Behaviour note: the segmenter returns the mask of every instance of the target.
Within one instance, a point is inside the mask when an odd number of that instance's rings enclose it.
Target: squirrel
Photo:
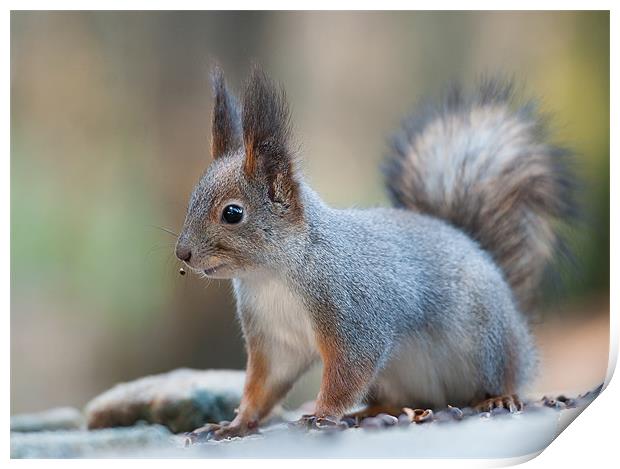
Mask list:
[[[303,180],[292,138],[290,111],[284,89],[256,65],[245,83],[241,104],[228,89],[219,67],[212,74],[214,95],[211,148],[212,161],[192,192],[175,255],[192,270],[210,278],[232,279],[238,315],[247,351],[247,375],[241,402],[233,422],[203,426],[210,438],[219,439],[252,433],[309,367],[321,359],[323,372],[314,415],[303,417],[317,424],[337,421],[362,402],[371,408],[440,407],[465,404],[488,410],[499,406],[515,411],[523,406],[517,395],[536,374],[538,357],[526,314],[545,269],[559,246],[558,225],[568,221],[574,201],[568,151],[547,142],[545,123],[531,102],[519,105],[512,84],[485,78],[471,95],[454,86],[438,103],[419,106],[394,136],[383,170],[392,208],[338,209],[328,206]]]

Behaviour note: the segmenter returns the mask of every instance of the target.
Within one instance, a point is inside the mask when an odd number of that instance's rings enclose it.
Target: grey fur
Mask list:
[[[339,415],[360,399],[396,405],[422,405],[469,404],[487,396],[519,391],[534,375],[537,361],[534,343],[505,275],[514,282],[511,266],[506,265],[498,229],[485,223],[501,224],[502,220],[493,210],[507,200],[499,180],[526,199],[525,209],[505,213],[520,242],[508,241],[520,256],[535,266],[518,265],[538,276],[540,243],[549,244],[528,217],[548,226],[547,216],[558,215],[563,201],[556,200],[556,177],[547,173],[550,148],[533,137],[536,125],[511,111],[502,94],[481,94],[472,101],[452,97],[446,108],[403,134],[397,142],[398,156],[391,161],[388,184],[398,205],[416,209],[384,208],[365,210],[340,210],[329,207],[304,182],[292,164],[293,153],[287,139],[279,138],[282,121],[260,124],[260,129],[277,129],[271,137],[287,146],[273,156],[272,149],[257,156],[278,159],[276,166],[262,165],[249,177],[244,171],[248,148],[241,148],[213,162],[194,190],[179,243],[192,248],[190,267],[214,277],[233,278],[239,316],[246,341],[260,345],[269,367],[264,382],[265,392],[281,398],[303,371],[320,357],[319,348],[327,340],[337,356],[338,368],[336,375],[324,375],[318,407],[328,400],[323,392],[332,378],[351,388],[331,410]],[[257,116],[288,116],[283,94],[261,74],[254,74],[246,90],[243,106]],[[245,219],[238,225],[225,225],[217,215],[231,199],[245,207]],[[295,187],[294,201],[273,200],[269,188],[275,178]],[[234,426],[262,416],[267,409],[249,411],[245,400]],[[472,117],[478,112],[499,118],[490,128],[472,125]],[[487,157],[472,177],[454,179],[455,171],[468,171],[481,155]],[[486,190],[474,190],[476,180],[482,181],[501,173]],[[411,153],[421,141],[428,141],[433,152]],[[520,164],[513,155],[527,157],[535,149],[534,163]],[[545,185],[545,191],[522,187],[537,181]],[[355,386],[346,379],[363,376],[362,384]],[[433,125],[451,128],[450,132],[433,132]],[[271,170],[277,167],[294,168],[282,174]],[[536,234],[532,241],[521,223]],[[300,217],[289,217],[292,210],[301,210]],[[255,101],[251,90],[261,89]],[[523,282],[513,283],[520,292]],[[474,216],[475,222],[460,222]],[[470,189],[459,188],[465,182]]]
[[[477,90],[468,97],[458,86],[452,88],[438,105],[424,104],[404,121],[402,130],[392,138],[392,155],[387,159],[384,169],[388,191],[395,205],[441,218],[464,230],[495,258],[524,309],[530,306],[545,267],[561,246],[557,229],[559,223],[571,218],[574,213],[574,179],[569,170],[570,151],[548,143],[546,126],[533,101],[519,103],[512,84],[496,79],[482,81]]]

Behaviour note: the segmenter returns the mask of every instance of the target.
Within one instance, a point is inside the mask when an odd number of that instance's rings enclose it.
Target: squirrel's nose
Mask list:
[[[188,247],[184,245],[178,244],[176,248],[176,255],[178,259],[185,262],[189,262],[191,258],[191,249]]]

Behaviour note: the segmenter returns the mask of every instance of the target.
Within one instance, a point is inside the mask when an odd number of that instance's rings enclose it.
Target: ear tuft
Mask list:
[[[212,133],[211,152],[214,159],[218,158],[230,152],[238,149],[242,146],[241,123],[238,106],[235,98],[227,89],[223,72],[217,65],[212,69],[212,81],[214,100],[214,104],[212,118]]]
[[[265,184],[268,196],[273,203],[273,207],[282,216],[294,221],[300,220],[303,214],[295,168],[294,153],[291,147],[291,129],[289,108],[283,88],[275,84],[258,66],[254,66],[246,85],[243,100],[243,140],[245,152],[244,172],[247,177],[260,181]]]
[[[259,159],[268,173],[289,172],[292,161],[292,157],[289,146],[289,142],[291,134],[289,109],[285,92],[281,87],[276,85],[258,66],[254,66],[252,70],[245,89],[243,100],[243,135],[246,157],[244,167],[246,173],[249,177],[256,172]]]

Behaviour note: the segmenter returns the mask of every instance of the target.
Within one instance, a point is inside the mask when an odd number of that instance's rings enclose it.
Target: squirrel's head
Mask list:
[[[299,196],[299,189],[291,140],[289,111],[284,91],[278,87],[258,68],[254,67],[246,84],[240,110],[235,98],[227,89],[222,72],[217,68],[213,74],[214,103],[212,121],[211,151],[213,160],[194,189],[190,200],[184,225],[177,242],[176,255],[191,268],[212,277],[230,278],[269,262],[278,255],[285,241],[303,228],[303,209]]]

